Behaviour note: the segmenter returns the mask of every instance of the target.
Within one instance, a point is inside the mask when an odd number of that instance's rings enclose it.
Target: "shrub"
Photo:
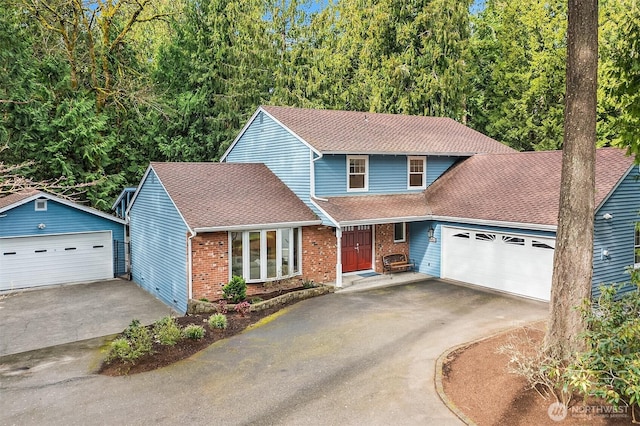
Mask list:
[[[234,309],[238,313],[243,317],[250,311],[251,305],[247,302],[246,301],[237,304]]]
[[[226,329],[227,327],[227,317],[223,314],[214,314],[209,317],[208,323],[211,328],[222,329]]]
[[[601,294],[595,306],[587,300],[582,308],[582,313],[588,327],[584,337],[587,347],[568,368],[568,383],[584,395],[600,397],[616,407],[622,403],[630,405],[635,419],[635,409],[640,408],[640,361],[637,356],[640,351],[640,295],[638,291],[619,297],[614,286],[601,287]]]
[[[172,346],[176,344],[181,338],[181,331],[174,317],[166,316],[154,324],[153,332],[157,342],[163,345],[167,345]]]
[[[208,298],[204,297],[202,297],[198,300],[204,302],[209,302]]]
[[[199,340],[203,338],[205,333],[205,331],[203,327],[199,325],[191,324],[190,324],[183,329],[183,335],[187,338],[194,340]]]
[[[118,359],[127,362],[133,363],[139,358],[147,353],[151,353],[152,347],[152,342],[151,335],[146,327],[142,327],[139,320],[134,319],[124,331],[121,338],[116,339],[111,344],[105,361],[109,362]]]
[[[250,299],[250,304],[253,304],[258,303],[264,300],[260,297],[254,297]]]
[[[233,276],[231,280],[228,284],[223,287],[223,295],[225,299],[229,300],[233,303],[238,303],[242,301],[246,298],[246,290],[247,288],[245,280],[241,277],[237,276]]]
[[[312,288],[316,287],[316,285],[313,280],[309,280],[305,279],[302,283],[303,288],[308,289],[308,288]]]
[[[219,300],[217,305],[216,308],[217,313],[224,314],[226,314],[228,311],[227,301],[225,300]]]

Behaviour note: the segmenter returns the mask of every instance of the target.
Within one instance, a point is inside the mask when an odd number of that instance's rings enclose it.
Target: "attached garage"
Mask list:
[[[74,282],[83,282],[113,278],[113,255],[111,231],[101,232],[55,235],[9,238],[0,238],[0,290],[8,290]]]
[[[0,198],[0,291],[19,289],[69,283],[97,281],[114,277],[114,271],[121,271],[125,260],[121,255],[114,259],[114,245],[120,247],[125,243],[124,220],[97,210],[68,201],[40,191],[29,191]]]
[[[482,230],[449,227],[443,226],[442,231],[442,254],[441,273],[442,277],[519,295],[548,301],[550,297],[555,239],[525,234],[513,234]]]

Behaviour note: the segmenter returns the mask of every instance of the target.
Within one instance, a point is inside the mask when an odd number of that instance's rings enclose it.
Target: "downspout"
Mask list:
[[[188,260],[188,298],[189,300],[193,299],[193,282],[192,278],[193,270],[192,247],[192,240],[197,234],[194,230],[190,230],[191,234],[188,238],[188,256],[187,254]]]

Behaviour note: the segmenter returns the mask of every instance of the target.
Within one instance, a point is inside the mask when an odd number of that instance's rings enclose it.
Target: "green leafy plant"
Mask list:
[[[302,282],[302,285],[305,289],[317,287],[313,280],[304,279]]]
[[[227,327],[227,317],[223,314],[221,314],[217,313],[219,314],[214,314],[209,317],[208,322],[208,323],[211,328],[222,329],[226,329]]]
[[[204,302],[209,302],[208,298],[204,297],[202,297],[198,300]]]
[[[231,301],[231,303],[238,303],[242,301],[246,298],[246,288],[247,290],[246,281],[241,277],[237,276],[233,276],[229,283],[223,287],[223,294],[224,298]]]
[[[257,297],[252,297],[249,302],[251,304],[255,304],[260,302],[264,300],[260,297],[255,296]]]
[[[124,331],[121,337],[115,340],[111,343],[109,351],[106,358],[107,363],[114,360],[121,360],[125,362],[135,363],[137,359],[146,354],[151,353],[152,349],[152,339],[149,330],[141,325],[139,320],[134,319]]]
[[[247,301],[236,304],[234,310],[238,313],[243,317],[250,311],[251,307],[251,306]]]
[[[193,324],[190,324],[183,329],[183,333],[184,337],[185,337],[192,340],[199,340],[203,338],[205,334],[205,330],[202,326]]]
[[[587,345],[587,350],[577,356],[575,361],[568,368],[567,379],[569,384],[578,390],[582,395],[599,397],[618,408],[620,404],[631,406],[635,423],[635,410],[640,408],[640,360],[637,355],[640,351],[640,295],[639,291],[620,296],[616,286],[601,287],[601,293],[595,305],[586,300],[582,308],[582,313],[588,327],[583,336]]]
[[[181,339],[182,335],[181,330],[174,318],[170,316],[166,316],[155,323],[153,329],[153,333],[155,338],[157,342],[163,345],[173,346]]]

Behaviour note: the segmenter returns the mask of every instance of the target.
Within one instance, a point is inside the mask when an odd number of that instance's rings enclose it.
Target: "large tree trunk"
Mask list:
[[[593,251],[593,234],[595,183],[597,60],[598,0],[569,0],[568,8],[567,59],[567,72],[564,129],[564,135],[559,216],[550,307],[550,315],[545,342],[546,350],[557,359],[566,360],[576,351],[584,348],[579,335],[586,327],[580,313],[576,308],[591,294]]]

